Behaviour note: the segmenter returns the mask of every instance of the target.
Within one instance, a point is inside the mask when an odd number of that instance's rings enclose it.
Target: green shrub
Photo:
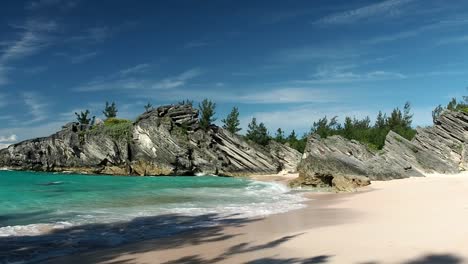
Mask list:
[[[131,121],[126,119],[114,118],[109,118],[105,120],[104,123],[105,126],[113,126],[123,124],[130,124],[133,122]]]
[[[124,140],[130,141],[132,136],[133,122],[129,120],[123,119],[114,118],[110,118],[105,121],[103,125],[98,125],[87,131],[87,135],[101,135],[108,136],[117,141]]]

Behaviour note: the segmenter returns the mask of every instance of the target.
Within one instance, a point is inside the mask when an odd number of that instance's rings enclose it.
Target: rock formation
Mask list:
[[[11,146],[0,151],[0,166],[16,169],[44,171],[71,171],[87,173],[97,173],[117,175],[180,175],[213,174],[231,176],[257,174],[273,174],[283,170],[289,170],[294,171],[301,157],[298,152],[288,147],[275,143],[267,147],[263,147],[247,141],[242,136],[234,135],[220,127],[212,126],[207,132],[201,129],[198,122],[198,110],[194,109],[188,105],[172,105],[160,107],[142,115],[132,124],[122,126],[118,132],[106,130],[105,124],[100,124],[92,127],[75,123],[69,123],[60,131],[49,137],[28,140]]]
[[[292,185],[299,186],[336,187],[335,181],[348,182],[352,185],[368,184],[361,177],[365,177],[371,180],[386,180],[416,176],[422,176],[426,173],[436,173],[453,174],[465,169],[467,165],[467,158],[466,153],[468,130],[468,114],[460,112],[453,112],[447,111],[440,116],[434,126],[429,128],[418,128],[415,137],[411,142],[391,131],[387,135],[384,148],[378,152],[373,152],[365,145],[353,140],[348,140],[338,136],[334,136],[324,139],[316,135],[311,135],[308,140],[304,155],[298,169],[300,176]]]

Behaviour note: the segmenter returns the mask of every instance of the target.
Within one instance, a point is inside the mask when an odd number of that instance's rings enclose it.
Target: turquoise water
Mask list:
[[[28,172],[0,171],[0,236],[33,235],[40,233],[44,227],[55,228],[64,228],[78,225],[96,223],[108,223],[131,220],[138,217],[153,216],[168,214],[177,214],[193,216],[214,213],[228,216],[233,214],[244,217],[260,216],[283,212],[294,209],[301,208],[304,199],[297,194],[291,193],[286,187],[273,183],[257,182],[243,179],[206,176],[196,177],[134,177],[92,176]]]

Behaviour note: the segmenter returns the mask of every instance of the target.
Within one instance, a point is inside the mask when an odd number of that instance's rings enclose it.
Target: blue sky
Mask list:
[[[468,69],[468,2],[461,0],[447,0],[317,1],[240,1],[228,0],[198,1],[194,0],[140,1],[33,0],[29,1],[1,1],[0,9],[0,144],[7,144],[32,137],[49,135],[74,118],[73,112],[88,109],[99,117],[105,101],[117,101],[121,117],[134,118],[143,111],[143,105],[149,101],[155,105],[174,103],[187,98],[199,101],[205,97],[217,102],[217,116],[220,121],[234,105],[240,108],[243,127],[254,116],[273,130],[280,126],[288,132],[294,129],[300,133],[308,131],[313,121],[325,115],[351,116],[362,117],[369,115],[373,118],[378,110],[388,111],[409,101],[413,104],[415,125],[430,125],[431,111],[436,105],[447,102],[450,98],[464,96]]]

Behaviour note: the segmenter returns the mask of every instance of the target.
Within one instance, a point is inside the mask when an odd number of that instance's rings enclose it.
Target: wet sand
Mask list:
[[[390,263],[468,263],[468,174],[454,176],[434,175],[423,178],[414,178],[384,182],[376,182],[357,193],[349,194],[309,194],[311,200],[307,202],[307,208],[258,219],[250,219],[239,224],[214,227],[173,237],[136,243],[53,260],[50,263],[199,263]]]

